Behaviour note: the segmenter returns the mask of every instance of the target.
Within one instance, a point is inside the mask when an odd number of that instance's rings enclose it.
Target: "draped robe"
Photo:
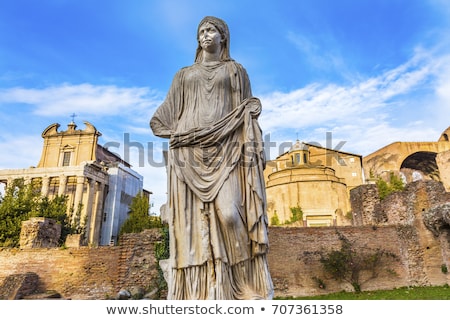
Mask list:
[[[266,256],[268,248],[266,204],[263,173],[264,159],[261,131],[257,121],[261,108],[260,100],[252,96],[250,83],[245,69],[237,62],[230,60],[207,64],[196,63],[177,72],[165,100],[158,108],[150,121],[154,135],[171,139],[167,160],[168,186],[168,204],[170,248],[168,292],[168,299],[270,299],[273,295],[273,286],[268,269]]]

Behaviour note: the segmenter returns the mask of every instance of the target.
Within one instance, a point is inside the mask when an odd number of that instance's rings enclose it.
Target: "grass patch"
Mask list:
[[[391,290],[364,291],[359,293],[349,292],[340,292],[324,295],[301,297],[291,297],[275,298],[275,300],[450,300],[450,286],[446,284],[442,286],[408,287],[404,287]]]

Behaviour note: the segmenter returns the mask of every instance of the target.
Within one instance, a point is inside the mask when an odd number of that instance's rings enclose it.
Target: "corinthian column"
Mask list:
[[[100,234],[101,228],[101,221],[103,209],[103,203],[105,184],[100,182],[96,182],[96,190],[95,203],[92,209],[91,215],[89,219],[89,234],[89,244],[94,245],[99,245]]]
[[[59,180],[58,195],[60,196],[64,195],[66,190],[67,182],[67,176],[63,175],[61,175],[59,176]]]
[[[50,178],[48,176],[44,176],[43,178],[42,176],[42,182],[41,193],[43,197],[47,197],[49,192],[49,188]]]
[[[85,224],[89,224],[89,220],[92,215],[93,207],[95,192],[95,187],[96,183],[94,179],[89,179],[88,188],[88,197],[86,203],[86,210],[83,210],[83,215],[80,222],[81,226],[84,226]]]
[[[79,224],[79,220],[77,224],[76,221],[77,217],[78,219],[81,218],[77,216],[79,212],[78,211],[79,206],[82,202],[82,198],[84,189],[84,185],[85,177],[81,176],[77,176],[76,187],[74,201],[74,213],[72,217],[72,224],[78,226]]]

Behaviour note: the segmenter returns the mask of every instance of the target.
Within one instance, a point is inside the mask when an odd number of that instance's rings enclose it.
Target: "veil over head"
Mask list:
[[[230,45],[230,36],[228,27],[226,23],[222,19],[212,16],[205,16],[200,22],[197,29],[197,41],[199,40],[198,36],[200,27],[206,23],[210,23],[214,25],[218,30],[224,39],[223,44],[221,57],[221,61],[231,60],[229,47]],[[198,41],[198,46],[196,51],[195,62],[200,62],[202,58],[202,53],[203,49]]]

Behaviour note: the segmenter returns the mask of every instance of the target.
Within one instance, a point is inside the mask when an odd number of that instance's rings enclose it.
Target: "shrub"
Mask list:
[[[292,214],[290,220],[289,220],[285,223],[290,224],[291,224],[298,221],[302,221],[303,219],[303,212],[300,206],[298,205],[294,207],[290,207],[290,210]]]
[[[320,261],[326,273],[330,274],[334,280],[347,282],[353,286],[355,292],[361,292],[361,287],[364,282],[377,277],[379,273],[383,268],[387,259],[397,259],[396,255],[381,249],[356,248],[353,243],[348,240],[343,234],[336,230],[336,232],[341,242],[341,248],[338,250],[332,250],[328,252],[321,252],[321,256]],[[363,271],[368,271],[368,279],[363,279]]]
[[[392,171],[389,178],[389,182],[387,182],[379,176],[376,182],[376,183],[378,190],[380,199],[382,200],[387,196],[392,193],[398,191],[402,191],[404,188],[404,184],[401,178],[393,173]]]
[[[274,226],[280,225],[280,221],[276,211],[275,211],[273,216],[271,218],[271,222],[270,224]]]

